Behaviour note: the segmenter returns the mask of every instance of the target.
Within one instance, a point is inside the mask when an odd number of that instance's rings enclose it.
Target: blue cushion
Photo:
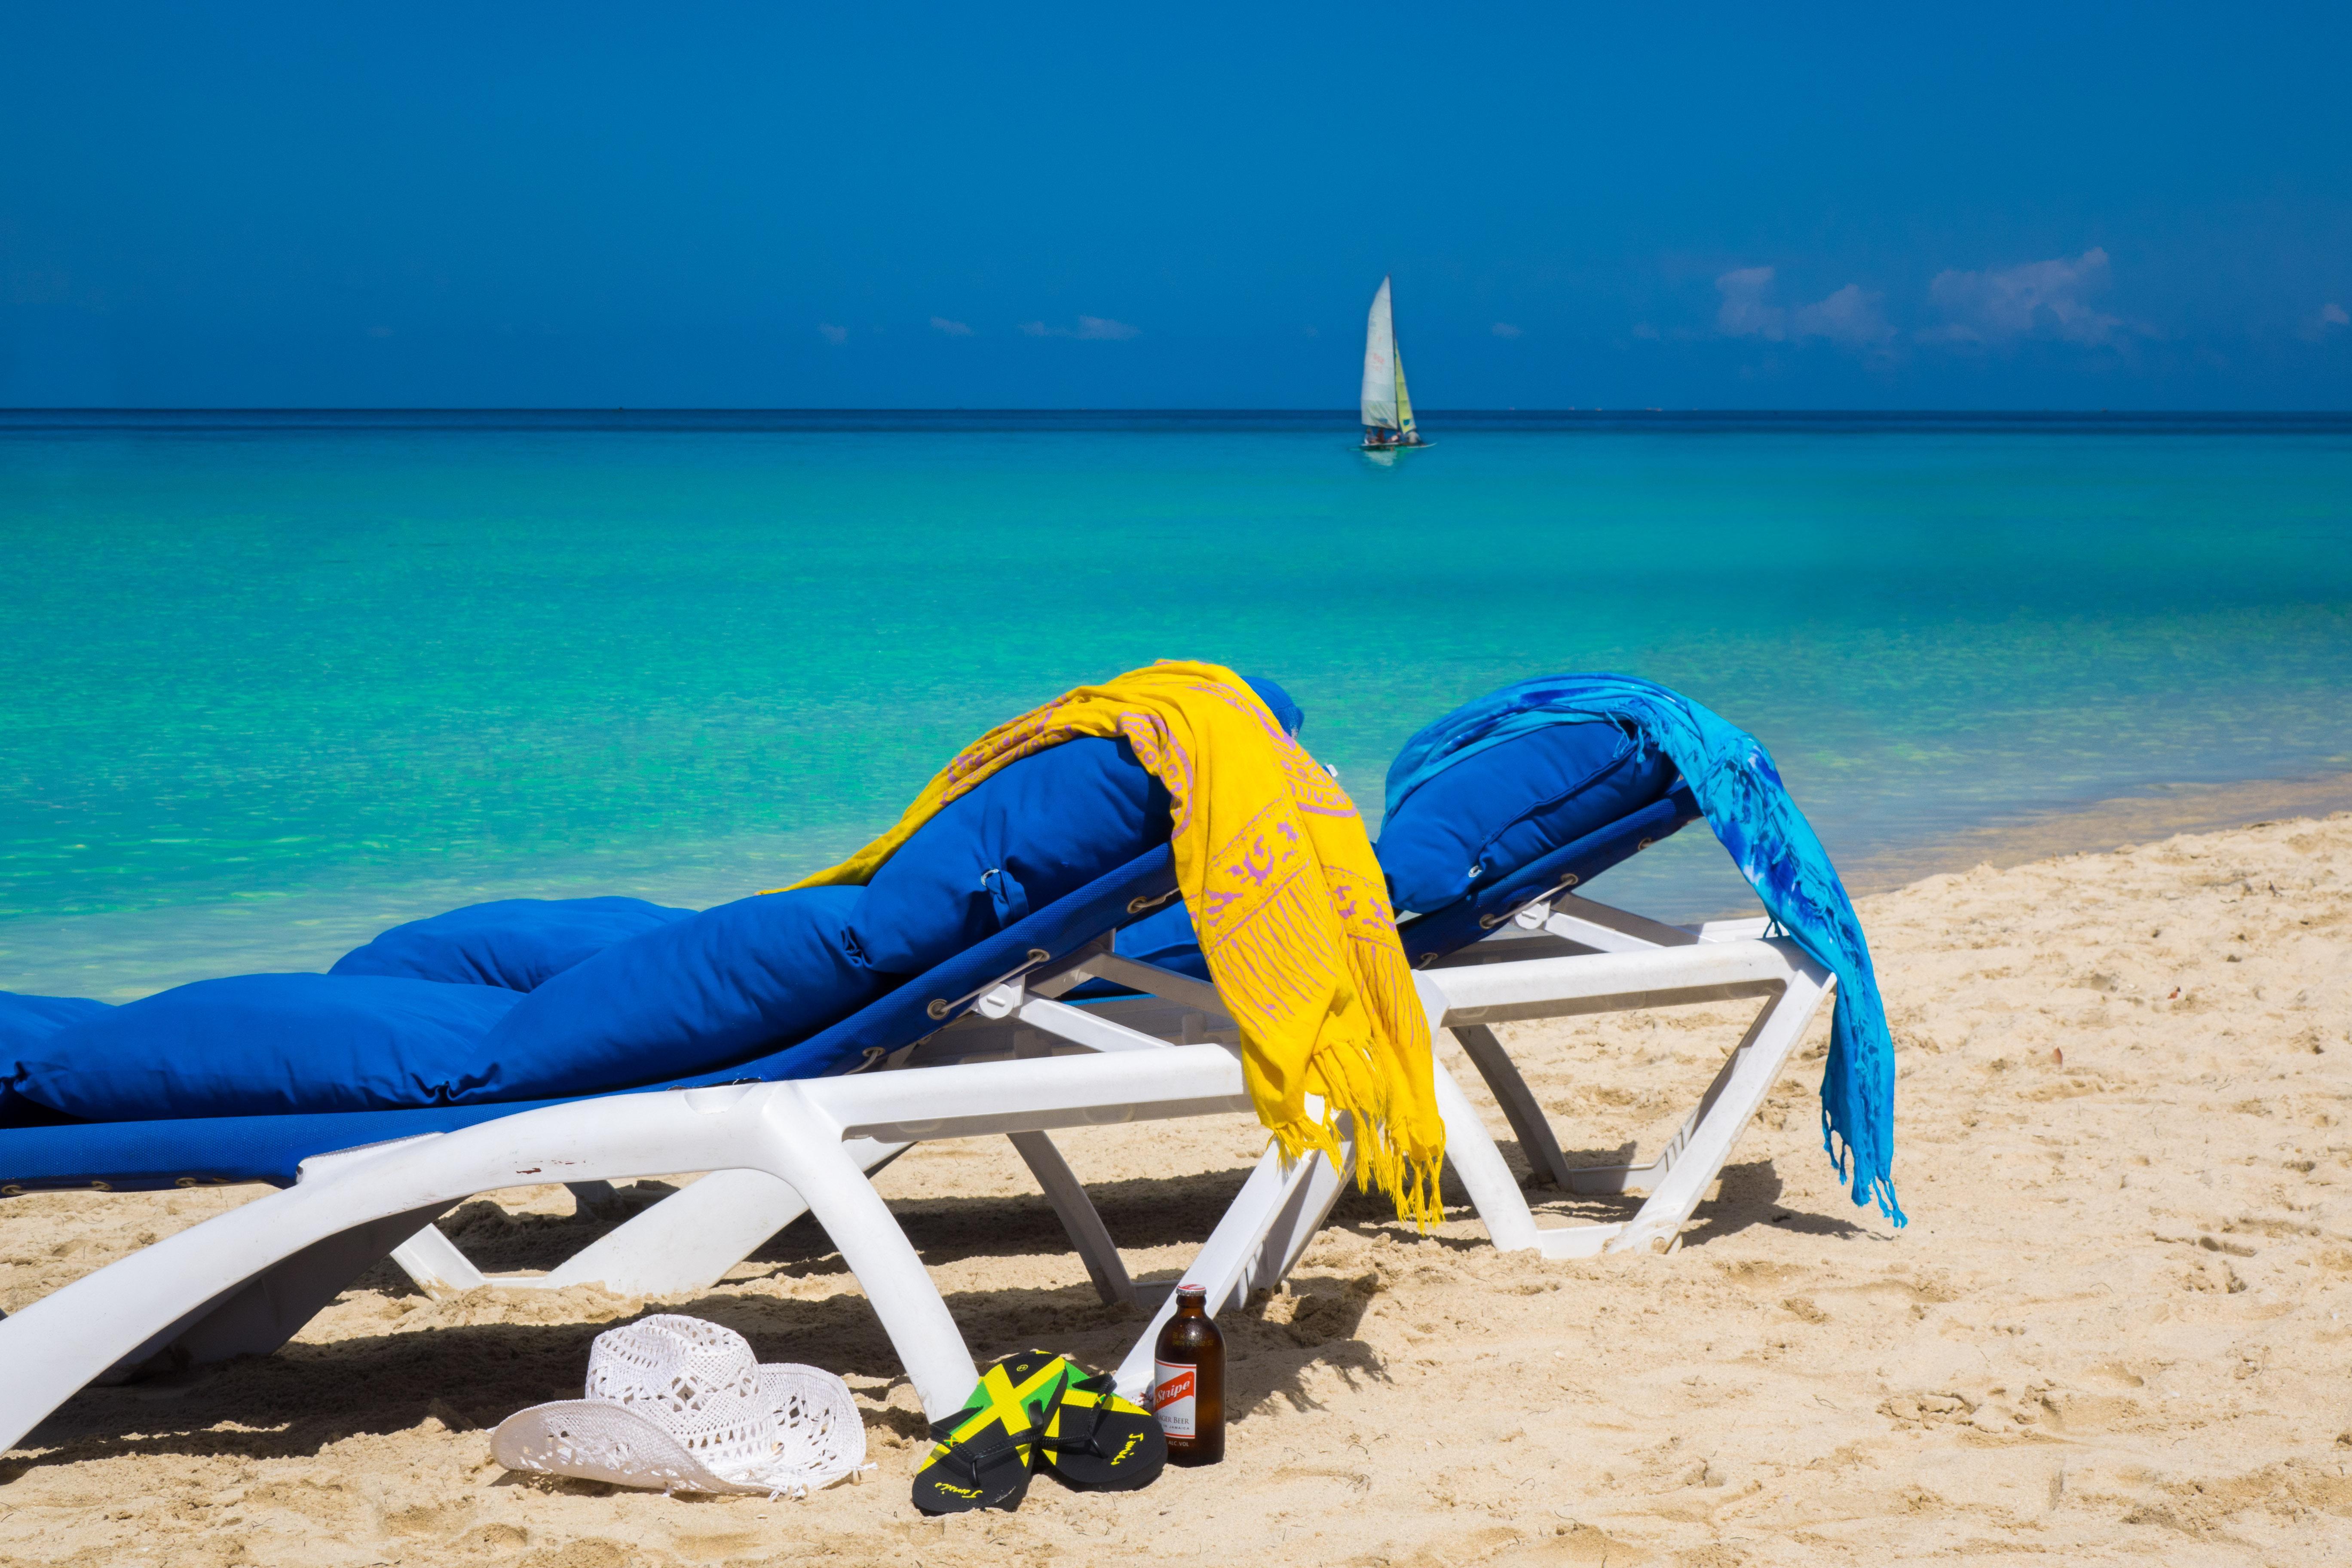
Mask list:
[[[23,1054],[20,1094],[66,1115],[105,1121],[366,1110],[515,1098],[500,1063],[481,1051],[483,1037],[521,998],[504,989],[383,977],[331,978],[317,973],[280,973],[205,980],[143,998],[67,1026]]]
[[[1391,900],[1399,910],[1437,910],[1463,898],[1475,884],[1507,876],[1526,864],[1664,797],[1678,777],[1672,762],[1653,747],[1637,757],[1633,738],[1612,722],[1594,721],[1549,726],[1478,752],[1433,777],[1408,796],[1384,826],[1377,851],[1389,879]]]
[[[66,1026],[110,1012],[109,1005],[89,999],[54,997],[0,993],[0,1128],[41,1124],[57,1121],[57,1112],[24,1099],[18,1091],[26,1055]]]
[[[614,943],[692,913],[624,896],[555,900],[516,899],[477,904],[392,928],[339,960],[328,972],[334,975],[382,975],[497,986],[525,993]]]
[[[61,1029],[26,1054],[20,1092],[58,1112],[103,1121],[281,1114],[554,1099],[727,1070],[818,1034],[894,988],[1167,844],[1170,798],[1122,742],[1081,739],[1010,765],[931,819],[866,887],[822,888],[757,897],[688,916],[619,900],[477,907],[388,932],[325,975],[265,975],[198,983]],[[645,928],[575,961],[562,942],[593,942],[597,922],[578,918],[586,905],[607,905],[604,918]],[[405,963],[464,984],[353,971]]]
[[[1244,675],[1244,680],[1265,704],[1286,734],[1296,737],[1303,727],[1304,718],[1303,710],[1282,686],[1267,678]]]
[[[750,899],[661,925],[608,948],[526,994],[502,986],[365,975],[268,974],[196,982],[66,1027],[19,1054],[17,1092],[40,1108],[100,1121],[363,1110],[560,1098],[685,1076],[791,1042],[868,1003],[892,984],[856,955],[845,924],[862,889],[834,887]]]
[[[509,1098],[540,1098],[583,1094],[697,1074],[793,1042],[875,999],[898,982],[866,963],[848,927],[864,890],[854,886],[811,889],[748,898],[663,925],[591,957],[523,997],[479,1047],[478,1056],[499,1064]]]
[[[1062,743],[1005,767],[935,815],[873,877],[852,922],[857,944],[875,968],[903,975],[925,971],[1170,839],[1171,801],[1163,786],[1137,762],[1125,741],[1082,739]]]
[[[110,1005],[90,999],[40,996],[0,992],[0,1064],[13,1058],[21,1048],[37,1045],[68,1026],[110,1012]]]

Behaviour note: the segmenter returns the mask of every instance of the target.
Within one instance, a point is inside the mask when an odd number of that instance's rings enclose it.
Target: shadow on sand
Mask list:
[[[761,1359],[824,1365],[877,1397],[902,1376],[896,1354],[827,1236],[806,1216],[762,1245],[748,1260],[753,1279],[838,1277],[845,1289],[815,1300],[719,1289],[611,1318],[482,1323],[445,1322],[387,1263],[355,1283],[420,1310],[420,1327],[304,1344],[131,1385],[84,1390],[35,1430],[0,1469],[0,1483],[40,1466],[140,1455],[285,1457],[312,1454],[352,1436],[404,1431],[431,1417],[454,1426],[488,1426],[521,1406],[578,1395],[591,1341],[614,1323],[657,1310],[699,1316],[741,1331]],[[1310,1409],[1309,1369],[1337,1369],[1348,1381],[1385,1379],[1379,1356],[1357,1335],[1380,1286],[1375,1275],[1347,1280],[1314,1279],[1220,1315],[1229,1345],[1229,1399],[1236,1415],[1278,1401]],[[948,1294],[948,1304],[979,1361],[1044,1344],[1100,1367],[1118,1363],[1147,1320],[1137,1308],[1103,1305],[1087,1285],[1006,1285]],[[891,1205],[919,1253],[931,1267],[994,1258],[1016,1273],[1023,1260],[1066,1257],[1069,1245],[1042,1196],[910,1198]],[[484,1199],[463,1205],[443,1222],[469,1254],[490,1270],[549,1268],[669,1189],[652,1183],[602,1213],[514,1215]],[[1127,1249],[1197,1245],[1233,1199],[1247,1172],[1240,1168],[1203,1174],[1102,1183],[1090,1190],[1113,1237]],[[1769,1160],[1726,1166],[1717,1195],[1699,1206],[1684,1245],[1697,1247],[1761,1224],[1826,1237],[1863,1233],[1847,1220],[1784,1207],[1782,1183]],[[1372,1238],[1414,1239],[1383,1198],[1349,1187],[1334,1208],[1328,1227]],[[1546,1224],[1630,1218],[1638,1198],[1578,1198],[1537,1186],[1528,1193]],[[1442,1191],[1450,1222],[1474,1221],[1460,1232],[1420,1238],[1449,1254],[1472,1254],[1488,1246],[1463,1192],[1449,1172]],[[869,1423],[916,1437],[923,1424],[911,1411],[868,1409]],[[1575,1151],[1576,1164],[1623,1161],[1630,1148]]]

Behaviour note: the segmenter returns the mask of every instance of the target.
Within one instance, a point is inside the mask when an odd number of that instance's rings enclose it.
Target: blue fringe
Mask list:
[[[1387,776],[1389,814],[1426,780],[1481,751],[1548,725],[1600,721],[1632,725],[1641,747],[1654,745],[1675,763],[1719,840],[1759,895],[1773,923],[1838,978],[1831,1044],[1821,1089],[1824,1149],[1857,1206],[1874,1202],[1896,1226],[1907,1224],[1892,1184],[1894,1087],[1893,1045],[1867,945],[1853,905],[1830,859],[1760,742],[1696,702],[1640,678],[1598,672],[1545,677],[1523,681],[1465,705],[1421,731],[1401,751]]]

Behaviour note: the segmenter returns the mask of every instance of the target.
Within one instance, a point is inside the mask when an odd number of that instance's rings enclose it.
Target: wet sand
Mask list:
[[[2225,784],[2173,784],[2152,787],[2139,794],[2046,810],[2007,813],[1967,832],[1840,863],[1847,885],[1856,895],[1888,891],[1929,876],[1990,865],[2000,869],[2057,856],[2102,851],[2182,834],[2212,833],[2251,825],[2352,811],[2352,773],[2283,780],[2253,780]]]

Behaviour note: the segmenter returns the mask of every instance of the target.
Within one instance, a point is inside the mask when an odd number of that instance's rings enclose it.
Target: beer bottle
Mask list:
[[[1223,1460],[1224,1447],[1223,1373],[1224,1359],[1222,1336],[1205,1309],[1205,1289],[1190,1283],[1178,1287],[1178,1310],[1163,1324],[1155,1344],[1155,1375],[1150,1405],[1166,1436],[1169,1461],[1181,1465],[1210,1465]]]

